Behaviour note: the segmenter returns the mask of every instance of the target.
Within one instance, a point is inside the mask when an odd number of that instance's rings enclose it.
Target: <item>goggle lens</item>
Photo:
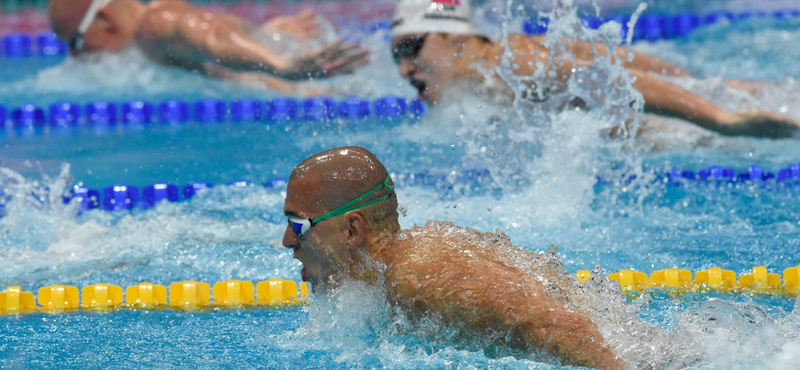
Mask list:
[[[422,34],[424,35],[409,37],[404,39],[399,42],[392,51],[393,51],[393,56],[395,63],[399,64],[400,60],[403,58],[417,58],[421,50],[424,46],[428,34]]]
[[[311,226],[310,220],[306,219],[289,218],[288,221],[294,232],[298,237],[303,237],[305,233],[307,233]]]

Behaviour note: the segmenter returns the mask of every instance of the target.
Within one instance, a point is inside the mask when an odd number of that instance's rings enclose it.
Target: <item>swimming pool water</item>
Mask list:
[[[646,120],[669,128],[653,140],[665,145],[648,151],[646,143],[632,149],[600,138],[596,130],[609,124],[604,112],[547,112],[553,126],[541,127],[535,122],[519,122],[515,112],[491,105],[479,97],[465,96],[460,102],[431,112],[421,119],[314,122],[283,124],[260,122],[110,128],[12,135],[0,139],[0,182],[13,196],[0,223],[0,284],[19,285],[28,292],[55,283],[82,286],[102,282],[126,286],[146,280],[164,284],[184,280],[214,282],[232,279],[258,281],[276,277],[299,280],[300,266],[280,244],[285,222],[281,212],[285,188],[217,186],[181,203],[162,203],[152,209],[118,213],[93,210],[76,217],[76,207],[60,202],[60,192],[78,181],[95,188],[116,184],[145,185],[159,181],[184,184],[195,180],[224,184],[242,178],[257,184],[288,175],[295,164],[313,153],[340,145],[362,145],[376,153],[396,176],[424,171],[446,175],[440,183],[400,183],[397,196],[407,215],[400,218],[403,228],[437,218],[486,231],[501,229],[520,247],[542,253],[553,243],[569,272],[601,265],[606,273],[628,268],[648,272],[673,266],[698,271],[715,265],[741,273],[756,265],[768,265],[773,273],[800,264],[796,257],[800,242],[799,185],[691,182],[678,186],[645,180],[626,181],[632,171],[681,169],[695,170],[721,164],[742,171],[754,163],[772,171],[800,162],[798,140],[775,141],[717,137],[680,122],[645,115]],[[139,311],[0,317],[0,365],[9,368],[405,368],[562,368],[551,361],[493,344],[481,351],[481,343],[447,340],[448,327],[407,323],[375,290],[357,285],[330,298],[319,298],[306,308],[234,310],[213,312]],[[678,297],[655,291],[651,297],[629,296],[629,305],[642,319],[670,336],[674,348],[694,344],[685,357],[698,356],[693,368],[791,368],[797,359],[799,319],[794,298],[695,293]],[[800,118],[796,79],[800,72],[792,42],[800,38],[800,23],[754,22],[723,24],[697,32],[689,38],[634,46],[685,67],[702,79],[675,81],[723,105],[736,108],[760,107]],[[0,59],[0,98],[7,107],[33,101],[42,107],[66,99],[81,104],[102,99],[113,101],[218,98],[273,98],[274,92],[205,79],[193,74],[150,65],[133,51],[87,63],[32,59],[24,62]],[[413,91],[385,67],[392,64],[380,34],[364,43],[376,52],[372,65],[354,75],[325,83],[337,99],[351,93],[371,98],[389,94],[412,97]],[[753,96],[725,88],[718,77],[768,79],[775,85]],[[455,174],[470,169],[489,169],[493,180],[464,186]],[[51,189],[50,201],[38,202],[26,195],[43,185]]]

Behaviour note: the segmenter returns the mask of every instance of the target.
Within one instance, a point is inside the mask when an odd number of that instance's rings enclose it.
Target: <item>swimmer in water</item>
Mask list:
[[[371,152],[359,147],[343,147],[329,150],[306,159],[296,166],[288,181],[284,210],[288,223],[282,242],[303,265],[301,279],[310,283],[315,294],[324,294],[340,287],[349,279],[383,287],[390,301],[403,308],[413,317],[432,315],[477,336],[495,333],[501,339],[532,352],[546,352],[571,365],[605,369],[619,369],[632,367],[606,341],[596,324],[579,305],[580,297],[570,288],[578,284],[575,278],[567,274],[557,257],[538,254],[514,247],[504,233],[481,233],[473,229],[458,227],[448,222],[430,221],[424,226],[401,231],[398,219],[398,201],[393,182],[384,166]]]
[[[286,57],[252,37],[260,28],[239,17],[210,11],[179,0],[157,0],[144,4],[136,0],[50,0],[48,14],[55,33],[68,44],[70,53],[74,55],[104,50],[115,52],[134,44],[149,58],[162,65],[179,67],[217,77],[242,80],[235,73],[251,75],[255,72],[294,81],[328,77],[348,73],[367,63],[367,52],[352,44],[345,44],[340,41],[297,57]],[[323,33],[314,11],[305,11],[293,16],[275,18],[261,27],[266,30],[283,32],[302,42]],[[268,86],[270,80],[264,79]]]
[[[499,93],[510,94],[511,90],[493,70],[502,63],[504,47],[502,42],[490,40],[475,29],[469,1],[402,0],[397,6],[391,23],[392,52],[400,74],[418,90],[419,98],[432,105],[440,102],[448,86],[454,83],[468,81],[499,87]],[[686,72],[657,58],[618,47],[615,52],[624,63],[624,68],[636,79],[633,85],[644,96],[646,112],[682,119],[723,135],[777,138],[790,137],[800,132],[800,123],[786,117],[756,109],[728,112],[711,102],[677,86],[663,80],[657,76],[689,76]],[[574,62],[564,58],[562,65],[552,66],[549,62],[550,49],[542,45],[545,36],[531,37],[515,34],[509,36],[508,44],[512,52],[513,74],[520,76],[531,76],[539,68],[548,68],[553,79],[540,96],[516,97],[534,101],[547,99],[549,92],[564,91],[574,68],[590,68],[593,64],[594,56],[593,45],[602,56],[608,51],[604,45],[577,41],[570,42],[566,47],[574,55]],[[751,87],[755,85],[732,81],[730,85]],[[629,53],[633,53],[633,60],[628,59]],[[536,91],[536,85],[531,90]]]

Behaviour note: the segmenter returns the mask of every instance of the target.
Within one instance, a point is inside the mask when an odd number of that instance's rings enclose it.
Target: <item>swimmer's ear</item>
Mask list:
[[[353,212],[347,215],[347,230],[348,232],[347,243],[350,249],[360,249],[366,242],[367,226],[366,221],[362,215],[355,212]]]
[[[99,10],[96,18],[99,23],[105,32],[111,33],[116,31],[118,27],[117,22],[116,15],[112,12],[111,12],[106,9]]]

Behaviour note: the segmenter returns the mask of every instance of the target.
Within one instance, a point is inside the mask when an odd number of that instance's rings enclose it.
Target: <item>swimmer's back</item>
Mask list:
[[[609,368],[624,368],[623,363],[606,344],[596,326],[583,311],[571,304],[567,291],[568,277],[552,266],[546,257],[514,247],[507,236],[501,233],[481,233],[473,229],[456,226],[449,222],[431,221],[423,226],[401,231],[395,240],[395,244],[387,251],[386,282],[389,294],[416,315],[435,314],[464,328],[473,327],[485,334],[485,327],[509,340],[526,343],[530,350],[545,350],[565,359],[572,364],[590,367]]]

